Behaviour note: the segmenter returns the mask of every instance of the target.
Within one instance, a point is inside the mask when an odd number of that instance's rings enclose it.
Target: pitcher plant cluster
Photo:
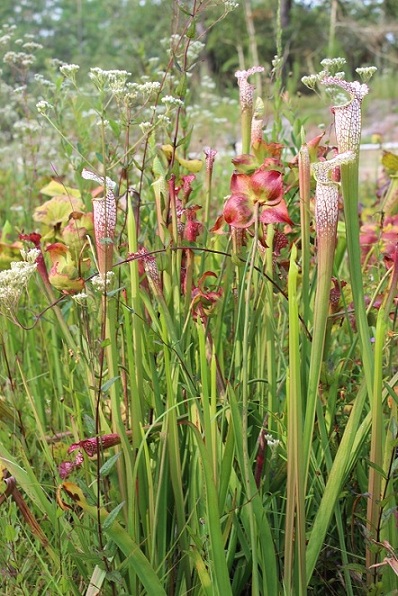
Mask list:
[[[237,594],[251,588],[253,594],[305,594],[315,575],[331,525],[337,536],[333,548],[342,552],[340,577],[348,595],[354,593],[340,497],[355,464],[361,467],[364,449],[372,467],[366,488],[355,499],[369,499],[365,524],[367,582],[370,587],[382,569],[385,586],[392,586],[398,573],[391,529],[396,515],[391,454],[396,443],[396,374],[383,385],[383,349],[396,300],[397,258],[396,244],[397,224],[393,196],[387,195],[383,230],[368,221],[359,231],[357,176],[361,135],[361,104],[369,90],[366,82],[345,80],[341,59],[323,61],[323,71],[304,80],[309,87],[333,95],[334,140],[325,143],[322,134],[295,147],[296,158],[283,141],[264,132],[267,108],[256,94],[255,77],[264,76],[263,66],[237,71],[243,150],[221,171],[224,157],[214,146],[190,153],[191,133],[187,108],[189,74],[202,49],[189,10],[184,35],[171,38],[167,68],[158,81],[131,82],[129,71],[91,68],[86,83],[94,87],[94,105],[84,115],[102,150],[94,152],[87,130],[77,141],[66,133],[79,93],[79,66],[60,63],[53,83],[38,81],[47,91],[35,105],[41,119],[58,134],[69,168],[38,189],[42,202],[33,209],[33,222],[13,238],[7,222],[0,235],[0,315],[24,332],[30,309],[35,309],[33,282],[45,291],[46,305],[32,324],[40,330],[50,312],[59,326],[60,336],[51,335],[51,350],[62,344],[62,358],[51,366],[53,387],[69,395],[65,408],[51,399],[39,406],[20,367],[18,373],[35,415],[41,448],[58,487],[56,502],[63,512],[51,509],[48,486],[39,499],[28,489],[45,517],[71,535],[82,511],[97,537],[98,558],[90,582],[100,587],[107,578],[148,594],[184,593]],[[336,366],[344,378],[364,371],[347,410],[334,410],[327,396],[338,391],[329,376],[331,342],[340,324],[352,343]],[[377,236],[387,269],[373,299],[378,325],[370,328],[361,268],[377,263],[371,246]],[[27,458],[17,459],[0,443],[0,468],[29,488],[35,473]],[[26,55],[7,53],[8,65],[32,66]],[[55,562],[60,559],[37,528],[36,536]],[[374,432],[369,427],[387,414],[388,422]],[[117,575],[111,576],[117,551],[122,553]],[[67,430],[58,436],[55,422],[62,419]],[[218,2],[227,13],[235,8],[235,2]],[[358,69],[365,81],[374,69]],[[68,383],[58,370],[69,366]],[[177,62],[180,81],[170,75]],[[0,399],[0,415],[10,415]],[[342,263],[347,241],[348,268]],[[49,411],[57,412],[46,427]],[[393,170],[394,159],[383,157]],[[67,182],[73,169],[76,182]]]

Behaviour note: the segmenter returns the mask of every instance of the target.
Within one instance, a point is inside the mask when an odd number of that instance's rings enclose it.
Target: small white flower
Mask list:
[[[161,100],[163,104],[173,106],[177,106],[181,107],[185,104],[184,103],[182,100],[169,95],[165,95]]]
[[[233,0],[223,0],[224,6],[226,10],[227,11],[229,12],[234,10],[238,8],[239,7],[239,3]]]
[[[16,309],[22,292],[26,287],[29,280],[36,270],[37,266],[35,263],[24,261],[18,261],[16,262],[11,262],[10,269],[6,270],[0,272],[0,312],[6,315],[12,315],[14,310]]]
[[[189,46],[188,49],[187,56],[190,60],[194,60],[197,59],[203,49],[204,49],[205,45],[203,42],[197,41],[192,41]]]
[[[85,292],[81,292],[71,296],[72,299],[78,304],[82,306],[84,306],[87,301],[88,297],[88,296]]]
[[[114,276],[114,272],[112,271],[107,271],[105,279],[102,275],[97,275],[92,278],[91,282],[95,291],[102,293],[107,290],[110,286],[113,280]]]
[[[272,66],[274,70],[278,68],[282,65],[283,61],[282,57],[275,55],[273,60],[271,62]]]
[[[32,51],[36,50],[43,49],[43,45],[32,41],[28,41],[23,44],[22,47],[27,50]]]
[[[24,261],[30,264],[35,264],[38,257],[41,254],[39,249],[35,248],[31,248],[33,249],[24,250],[26,249],[21,249],[21,255]]]
[[[312,90],[314,90],[316,86],[319,81],[319,79],[318,75],[312,74],[314,75],[303,76],[301,79],[302,83],[307,87]]]
[[[158,117],[158,123],[162,126],[166,126],[170,125],[171,121],[169,117],[163,114],[160,114]]]
[[[35,56],[31,54],[28,54],[24,52],[10,52],[5,53],[3,60],[5,63],[12,64],[20,66],[27,67],[33,64],[36,60]]]
[[[276,447],[280,444],[280,440],[279,439],[275,439],[272,435],[268,434],[267,433],[264,437],[264,438],[266,441],[268,446],[269,446],[272,448]]]
[[[96,126],[103,126],[104,128],[108,127],[109,123],[109,120],[98,118],[95,123]]]
[[[55,88],[55,84],[51,81],[45,78],[42,74],[36,73],[34,76],[34,81],[46,87],[51,88]]]
[[[10,35],[7,34],[0,37],[0,45],[7,45],[11,40],[12,39]]]
[[[43,99],[36,104],[36,109],[37,109],[39,113],[44,115],[46,114],[48,110],[52,108],[51,104]]]
[[[153,127],[153,125],[152,123],[148,121],[149,122],[141,122],[139,126],[143,134],[146,134],[150,132]]]
[[[330,59],[326,58],[321,61],[321,64],[326,72],[330,75],[331,74],[333,74],[340,69],[346,64],[346,59],[342,57],[335,57],[337,58]]]
[[[76,73],[79,71],[80,67],[79,65],[73,64],[62,64],[59,69],[61,73],[64,77],[73,79],[74,81]]]
[[[377,71],[377,67],[373,66],[368,66],[370,67],[362,67],[356,68],[356,71],[360,77],[363,82],[368,82],[375,73]]]

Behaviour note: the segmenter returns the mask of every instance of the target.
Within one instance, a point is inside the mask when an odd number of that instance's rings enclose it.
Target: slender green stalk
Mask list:
[[[270,414],[268,422],[268,427],[270,431],[275,430],[280,407],[280,400],[278,399],[277,390],[276,344],[275,317],[275,306],[274,287],[272,281],[274,277],[273,246],[274,244],[274,226],[268,224],[266,241],[267,245],[265,256],[265,270],[267,277],[265,283],[264,323],[265,333],[266,367],[267,385],[267,395],[268,399],[266,405],[267,413]]]
[[[371,413],[372,417],[371,430],[371,441],[370,458],[371,466],[369,470],[367,518],[367,528],[370,536],[379,541],[379,524],[381,509],[381,504],[382,496],[381,492],[382,478],[381,471],[383,463],[383,448],[385,441],[385,433],[383,429],[384,416],[383,415],[382,394],[383,372],[383,351],[385,344],[387,327],[385,313],[385,309],[381,307],[378,313],[375,335],[374,358],[374,380],[371,405]],[[371,547],[366,550],[366,564],[368,568],[375,563],[375,550]],[[370,576],[374,574],[369,572]]]
[[[253,497],[252,488],[252,479],[251,460],[248,448],[248,429],[249,387],[248,383],[249,377],[251,352],[248,341],[249,328],[250,324],[250,310],[251,304],[250,297],[252,290],[252,279],[257,246],[257,233],[255,233],[252,248],[246,281],[244,319],[244,323],[242,347],[242,367],[241,371],[242,393],[242,419],[243,451],[245,482],[245,490],[248,503],[247,505],[249,513],[252,565],[252,595],[256,596],[260,594],[260,589],[258,569],[258,554],[257,531],[253,509],[252,501]],[[257,221],[257,208],[255,216]]]
[[[254,74],[258,74],[263,72],[264,68],[259,66],[254,66],[246,71],[238,71],[236,74],[238,81],[240,93],[241,121],[242,150],[242,154],[250,154],[251,145],[252,121],[254,108],[253,103],[254,93],[255,87],[248,82],[248,77]]]
[[[310,320],[310,258],[311,254],[310,241],[310,214],[311,181],[310,160],[308,146],[304,145],[300,148],[299,157],[299,183],[300,205],[301,254],[301,273],[303,313],[302,314],[304,322],[308,327]],[[301,380],[304,395],[307,391],[307,363],[310,346],[309,345],[309,340],[306,334],[302,334],[302,352],[301,361],[302,363]]]
[[[363,384],[358,393],[341,441],[328,477],[327,483],[312,526],[307,548],[306,566],[307,570],[307,585],[311,578],[322,547],[337,500],[340,496],[343,484],[358,455],[359,447],[355,448],[354,444],[362,416],[362,412],[366,399],[366,385]]]
[[[284,580],[285,594],[304,596],[306,592],[305,546],[306,542],[305,529],[304,484],[304,471],[302,455],[302,434],[303,436],[301,381],[300,376],[300,363],[298,301],[297,288],[298,268],[296,262],[297,250],[294,244],[291,252],[288,284],[289,306],[289,376],[287,396],[287,459],[286,516],[285,539]],[[297,557],[297,582],[294,578],[294,551]]]
[[[387,337],[389,313],[395,296],[398,278],[398,250],[396,250],[393,268],[389,287],[382,305],[379,310],[376,324],[374,352],[374,381],[371,408],[371,438],[370,461],[372,465],[369,470],[367,520],[367,528],[370,536],[380,542],[380,526],[384,483],[382,469],[387,476],[386,462],[384,452],[387,442],[387,434],[384,428],[384,418],[382,392],[383,386],[383,355]],[[366,563],[368,568],[376,562],[375,551],[371,547],[366,550]],[[376,574],[369,572],[370,578]]]
[[[374,364],[365,304],[364,297],[362,272],[361,267],[361,252],[359,240],[358,191],[358,177],[359,157],[353,163],[349,163],[341,165],[341,183],[344,205],[344,213],[346,225],[347,250],[352,292],[353,297],[356,321],[359,335],[363,362],[363,368],[369,396],[371,398],[373,391],[373,376]]]
[[[314,308],[314,317],[310,365],[304,427],[303,450],[305,466],[305,487],[307,482],[311,451],[311,447],[316,406],[318,395],[318,389],[323,359],[328,316],[331,284],[336,239],[338,210],[338,185],[330,179],[330,172],[339,165],[353,159],[354,155],[348,152],[326,162],[319,162],[314,168],[317,177],[316,204],[317,253],[318,257],[317,284]]]

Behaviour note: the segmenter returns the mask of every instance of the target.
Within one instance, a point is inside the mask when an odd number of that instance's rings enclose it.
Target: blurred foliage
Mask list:
[[[93,66],[109,69],[122,67],[137,76],[146,72],[149,58],[165,55],[162,40],[167,40],[178,28],[184,11],[190,11],[190,2],[181,5],[181,12],[168,0],[25,0],[21,3],[3,0],[0,7],[0,22],[14,24],[21,36],[28,33],[45,46],[37,64],[38,68],[44,70],[46,59],[56,57],[65,62],[79,64],[83,71]],[[282,0],[283,26],[282,36],[285,62],[285,75],[293,74],[296,81],[303,75],[316,70],[321,59],[338,55],[345,56],[352,71],[359,64],[376,64],[381,71],[388,69],[396,62],[398,50],[398,5],[394,0],[359,2],[345,0],[315,1]],[[222,3],[214,2],[196,24],[197,37],[206,43],[206,52],[201,58],[201,63],[208,73],[216,76],[221,89],[233,83],[234,70],[248,67],[250,59],[249,45],[250,41],[244,7],[251,7],[259,56],[262,64],[270,64],[276,52],[275,43],[277,24],[278,0],[245,0],[216,27],[211,27],[224,10]]]

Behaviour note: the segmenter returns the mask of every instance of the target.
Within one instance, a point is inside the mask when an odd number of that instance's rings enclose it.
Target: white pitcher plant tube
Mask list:
[[[317,163],[313,165],[313,172],[317,183],[316,187],[315,202],[315,214],[316,228],[318,239],[325,236],[335,238],[338,214],[339,183],[331,179],[331,175],[336,168],[343,164],[349,163],[355,160],[355,152],[348,150],[327,161]]]
[[[349,101],[341,105],[333,106],[332,111],[334,114],[336,135],[339,152],[343,153],[347,151],[351,151],[358,152],[360,143],[361,131],[361,103],[363,99],[367,94],[369,90],[368,86],[357,81],[353,82],[349,82],[335,77],[326,77],[320,81],[323,85],[340,87],[350,96]]]
[[[99,176],[87,169],[83,169],[82,174],[83,179],[94,180],[105,187],[105,196],[98,198],[93,198],[93,214],[95,239],[99,273],[105,279],[107,272],[112,269],[113,255],[114,238],[116,223],[116,203],[114,193],[116,183],[107,177]]]

